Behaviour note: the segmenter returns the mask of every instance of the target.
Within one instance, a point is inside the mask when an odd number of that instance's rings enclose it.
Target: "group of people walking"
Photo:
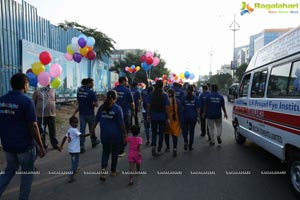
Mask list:
[[[138,172],[142,161],[141,148],[143,142],[142,137],[138,136],[140,132],[138,113],[142,111],[144,129],[146,140],[146,145],[151,145],[151,152],[154,157],[160,155],[165,140],[165,151],[170,152],[170,136],[172,140],[172,156],[177,157],[178,142],[179,136],[183,135],[184,145],[183,149],[187,151],[193,151],[195,127],[197,122],[201,124],[201,136],[208,135],[211,145],[215,145],[214,126],[217,130],[217,142],[221,145],[222,121],[222,109],[226,119],[227,115],[224,103],[224,98],[219,93],[216,85],[209,86],[204,85],[201,94],[196,94],[194,85],[189,85],[185,88],[175,82],[172,87],[164,86],[162,80],[157,80],[155,85],[150,85],[140,93],[137,88],[137,84],[133,83],[130,89],[127,77],[120,77],[118,86],[108,92],[104,101],[99,107],[95,116],[95,110],[98,106],[96,94],[93,90],[94,83],[92,78],[83,79],[77,93],[78,107],[69,119],[70,126],[60,145],[56,137],[55,118],[56,114],[55,103],[55,93],[49,86],[35,91],[31,100],[23,94],[28,91],[28,78],[20,72],[11,78],[12,91],[0,98],[0,126],[1,130],[0,137],[7,161],[5,173],[0,175],[0,197],[20,165],[23,171],[34,171],[34,163],[37,153],[43,158],[48,147],[45,140],[46,127],[48,127],[51,145],[55,149],[61,151],[66,141],[68,142],[68,152],[70,153],[72,166],[68,182],[73,182],[78,166],[80,153],[85,153],[85,137],[90,136],[92,147],[96,147],[101,141],[102,147],[101,172],[100,180],[105,182],[108,172],[108,162],[111,155],[111,175],[116,177],[118,157],[126,155],[125,148],[129,144],[128,160],[130,164],[129,170],[133,173],[135,166]],[[20,187],[20,198],[28,199],[33,175],[25,172],[22,176],[22,183]],[[100,123],[100,141],[96,136],[95,129]],[[133,177],[131,172],[129,184],[133,185]],[[89,132],[85,132],[87,123]],[[79,111],[79,118],[75,117]],[[79,123],[80,130],[77,129]]]

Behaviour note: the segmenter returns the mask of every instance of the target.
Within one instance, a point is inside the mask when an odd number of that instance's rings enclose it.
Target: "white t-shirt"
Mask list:
[[[67,137],[67,141],[69,142],[68,147],[68,152],[71,153],[80,153],[80,138],[81,132],[76,128],[71,128],[73,127],[69,128],[65,136]]]

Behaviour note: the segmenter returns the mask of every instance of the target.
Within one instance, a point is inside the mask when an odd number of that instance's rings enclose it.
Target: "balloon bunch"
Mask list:
[[[29,85],[33,87],[37,87],[38,82],[40,86],[44,86],[44,87],[49,85],[49,83],[52,88],[56,88],[59,87],[61,83],[61,79],[58,77],[61,75],[62,71],[62,67],[58,64],[56,63],[51,65],[50,67],[44,65],[48,65],[51,62],[52,58],[51,54],[46,51],[44,51],[40,53],[39,58],[40,62],[36,62],[31,65],[32,67],[31,69],[27,70],[26,74],[29,79]]]
[[[140,66],[131,65],[131,67],[126,66],[125,69],[125,71],[129,72],[131,75],[132,84],[133,82],[135,77],[136,71],[137,73],[140,69]]]
[[[189,72],[190,71],[185,71],[184,73],[180,73],[179,76],[181,79],[185,79],[183,78],[192,80],[196,77],[195,76],[194,74]]]
[[[126,71],[130,73],[135,73],[139,71],[140,70],[140,66],[131,65],[131,67],[126,66],[125,68],[125,72]]]
[[[152,52],[151,51],[147,51],[147,53],[142,55],[140,58],[142,68],[147,72],[148,70],[149,72],[147,75],[149,79],[150,77],[150,69],[151,71],[152,66],[155,67],[159,64],[160,60],[158,57],[154,57]]]
[[[78,63],[80,63],[83,57],[87,58],[87,59],[91,60],[95,59],[96,55],[96,52],[92,50],[95,43],[95,39],[92,37],[88,37],[83,34],[81,34],[77,37],[73,37],[71,42],[72,43],[67,46],[67,51],[64,56],[68,61],[72,61],[73,60]]]

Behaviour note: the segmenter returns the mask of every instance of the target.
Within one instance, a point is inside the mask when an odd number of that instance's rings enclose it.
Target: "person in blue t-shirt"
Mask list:
[[[137,89],[138,83],[134,82],[133,84],[132,82],[131,91],[134,101],[135,108],[135,112],[132,116],[131,114],[131,126],[133,123],[132,121],[133,117],[135,121],[135,125],[138,125],[139,124],[138,117],[138,113],[140,106],[142,98],[141,100],[141,94],[139,90]]]
[[[213,145],[215,144],[214,130],[214,126],[216,126],[217,132],[217,140],[218,144],[222,143],[221,137],[222,131],[222,111],[223,109],[225,119],[227,119],[228,118],[224,102],[224,100],[223,96],[218,93],[218,89],[217,85],[213,84],[212,86],[211,84],[211,91],[209,95],[207,95],[206,99],[206,103],[204,107],[203,117],[205,117],[206,115],[209,131],[209,132],[211,139],[210,144]]]
[[[168,96],[163,90],[163,84],[162,80],[157,80],[154,91],[148,95],[147,100],[147,120],[149,123],[151,119],[152,139],[151,143],[152,149],[152,156],[156,156],[161,153],[161,149],[163,144],[163,132],[165,128],[165,122],[169,120],[168,119],[167,110],[170,103],[169,100]],[[159,137],[159,139],[157,151],[156,153],[157,141],[157,134]]]
[[[148,116],[147,109],[147,97],[154,89],[154,87],[153,86],[149,86],[147,89],[147,93],[148,93],[147,95],[143,97],[142,105],[142,109],[143,119],[144,127],[146,138],[147,140],[146,145],[150,145],[150,123],[147,119],[147,114]]]
[[[209,141],[212,139],[210,139],[209,130],[207,124],[206,116],[203,117],[204,107],[206,103],[206,99],[207,95],[209,95],[208,87],[207,85],[203,85],[202,88],[202,92],[199,98],[200,106],[200,115],[201,119],[200,120],[201,124],[200,122],[201,128],[201,136],[204,137],[207,133]]]
[[[177,98],[181,101],[182,101],[183,97],[185,94],[185,92],[183,88],[182,90],[182,85],[176,82],[173,83],[173,88],[175,92],[175,97]]]
[[[13,90],[8,92],[7,94],[0,97],[0,136],[3,149],[5,153],[7,165],[4,173],[0,175],[0,198],[18,169],[21,167],[21,182],[19,190],[19,199],[29,199],[34,171],[34,163],[36,156],[36,148],[38,145],[38,152],[40,157],[45,156],[45,150],[40,136],[35,109],[34,102],[23,93],[27,92],[29,86],[28,77],[22,73],[17,73],[11,77],[10,83]]]
[[[128,84],[128,78],[126,77],[120,77],[118,81],[119,83],[119,85],[113,89],[117,92],[118,96],[118,98],[116,102],[122,109],[124,117],[124,120],[127,133],[128,132],[130,128],[130,126],[131,114],[135,115],[135,107],[133,97],[131,91],[127,88]],[[123,156],[126,155],[125,151],[126,143],[125,141],[120,149],[119,156]]]
[[[99,108],[97,112],[95,122],[91,131],[91,135],[95,133],[95,129],[98,123],[100,123],[101,142],[103,147],[101,167],[102,171],[101,173],[100,180],[105,181],[106,179],[107,170],[108,162],[110,154],[111,154],[111,174],[114,176],[118,175],[116,170],[118,158],[119,149],[122,148],[122,144],[127,141],[125,141],[127,134],[124,121],[122,109],[119,105],[116,104],[117,96],[117,92],[114,90],[112,90],[107,93],[107,97],[103,104]]]
[[[189,146],[189,151],[193,150],[194,137],[195,127],[198,120],[200,123],[200,106],[198,97],[194,96],[194,87],[190,84],[187,88],[187,94],[183,97],[182,101],[183,107],[183,112],[185,128],[183,132],[184,142],[184,151],[185,149],[186,151]],[[189,138],[188,140],[188,136],[189,134]]]
[[[96,94],[92,89],[94,85],[94,80],[91,78],[87,78],[82,80],[82,86],[78,89],[77,94],[78,108],[77,108],[72,116],[76,116],[75,115],[79,110],[80,131],[84,136],[86,129],[86,124],[88,124],[89,129],[89,133],[91,129],[95,119],[94,108],[98,106]],[[91,135],[90,137],[91,139],[92,147],[96,147],[96,146],[99,142],[99,141],[95,135]],[[85,153],[85,137],[81,137],[80,140],[81,153]]]

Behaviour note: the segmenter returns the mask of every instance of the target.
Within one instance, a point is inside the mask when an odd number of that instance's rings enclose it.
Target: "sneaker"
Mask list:
[[[147,141],[146,144],[148,147],[150,145],[150,141]]]
[[[195,149],[191,146],[189,146],[189,151],[193,151]]]
[[[107,172],[106,169],[102,169],[101,171],[100,180],[104,182],[106,181],[106,176]]]
[[[217,137],[217,141],[219,145],[220,144],[222,143],[221,137]]]
[[[203,133],[199,136],[203,137],[207,134]]]
[[[184,145],[184,150],[187,150],[187,146],[188,146],[186,142]]]
[[[122,157],[126,155],[126,152],[124,152],[120,154],[117,156]]]
[[[96,147],[99,143],[100,141],[98,139],[92,143],[92,148]]]
[[[169,148],[165,148],[165,152],[170,152],[170,149]]]
[[[214,142],[210,142],[211,147],[212,146],[216,144]]]
[[[175,157],[177,157],[177,150],[175,149],[174,148],[172,156]]]
[[[115,177],[120,173],[116,171],[115,172],[111,172],[111,176]]]

